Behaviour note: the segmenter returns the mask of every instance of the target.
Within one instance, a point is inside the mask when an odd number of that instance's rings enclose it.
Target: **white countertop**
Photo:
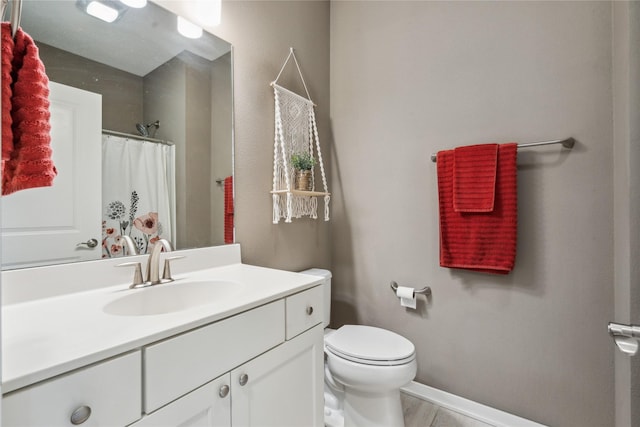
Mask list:
[[[178,312],[157,315],[127,316],[109,314],[103,311],[104,306],[130,292],[144,292],[148,289],[129,290],[126,283],[115,286],[100,288],[10,304],[2,306],[2,392],[6,393],[34,383],[141,347],[148,344],[239,313],[314,286],[322,281],[318,277],[236,263],[229,265],[176,274],[174,283],[155,286],[180,286],[181,281],[216,280],[235,282],[242,284],[242,291],[230,298],[225,298]]]

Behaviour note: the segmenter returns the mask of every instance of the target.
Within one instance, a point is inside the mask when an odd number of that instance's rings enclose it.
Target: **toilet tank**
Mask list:
[[[331,294],[331,281],[332,275],[330,271],[325,269],[312,268],[307,270],[301,271],[300,273],[317,276],[321,277],[323,280],[322,284],[323,288],[324,300],[324,310],[323,325],[326,329],[330,322]]]

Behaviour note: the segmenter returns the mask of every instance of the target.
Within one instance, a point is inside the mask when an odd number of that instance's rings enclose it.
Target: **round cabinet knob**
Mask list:
[[[230,389],[228,385],[224,385],[220,387],[219,391],[219,395],[221,398],[225,398],[229,393]]]
[[[91,407],[84,405],[79,407],[73,411],[70,418],[70,422],[74,425],[79,425],[83,423],[88,420],[91,414]]]
[[[306,311],[307,315],[312,315],[314,310],[312,306],[307,306]]]
[[[248,381],[248,375],[246,374],[242,374],[239,378],[239,384],[242,386],[246,385]]]

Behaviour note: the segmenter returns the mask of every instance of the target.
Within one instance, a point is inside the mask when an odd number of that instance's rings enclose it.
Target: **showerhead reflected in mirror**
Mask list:
[[[157,121],[144,125],[141,123],[136,123],[136,128],[138,132],[141,136],[155,138],[155,135],[157,131],[160,126],[160,124],[159,120],[155,120]],[[153,128],[151,133],[150,131],[149,133],[149,128]]]
[[[232,53],[230,44],[206,32],[197,40],[188,39],[176,32],[176,15],[151,2],[141,8],[131,8],[122,3],[123,10],[113,23],[106,23],[88,15],[71,0],[32,0],[23,4],[22,28],[34,38],[51,84],[52,142],[58,174],[53,187],[19,192],[2,200],[3,269],[53,264],[126,255],[123,238],[129,236],[142,253],[158,239],[169,238],[177,249],[211,246],[232,242],[233,224],[229,217],[232,208],[225,207],[225,188],[233,188],[220,184],[233,175],[232,152]],[[103,243],[94,249],[78,244],[94,238]],[[133,180],[133,184],[122,184],[124,178]],[[114,146],[120,151],[113,156]]]
[[[136,123],[136,128],[141,136],[149,137],[149,133],[146,126],[140,123]]]

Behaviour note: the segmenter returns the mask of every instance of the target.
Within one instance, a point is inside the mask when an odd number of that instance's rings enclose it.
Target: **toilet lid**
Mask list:
[[[415,355],[415,348],[411,341],[393,332],[383,329],[369,326],[355,325],[345,325],[325,338],[325,347],[338,356],[354,361],[370,364],[397,364],[405,363],[413,359]]]

